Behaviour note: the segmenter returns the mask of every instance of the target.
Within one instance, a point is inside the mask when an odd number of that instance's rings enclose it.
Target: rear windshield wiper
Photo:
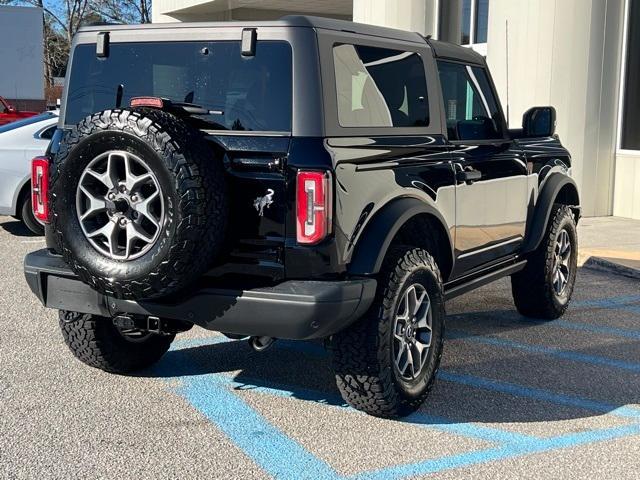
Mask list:
[[[168,110],[178,110],[190,115],[224,115],[224,110],[211,110],[199,105],[193,103],[181,102],[173,102],[163,99],[165,103],[165,108]]]

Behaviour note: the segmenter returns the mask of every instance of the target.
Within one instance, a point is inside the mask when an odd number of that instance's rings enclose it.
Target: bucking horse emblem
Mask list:
[[[264,216],[264,209],[269,207],[273,202],[273,196],[275,192],[271,189],[267,189],[267,194],[264,196],[256,198],[253,203],[254,208],[258,211],[259,216]]]

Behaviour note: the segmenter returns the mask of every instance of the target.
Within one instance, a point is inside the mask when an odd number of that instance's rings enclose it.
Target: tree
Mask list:
[[[92,0],[92,9],[106,19],[113,22],[129,24],[142,23],[151,23],[151,0]]]

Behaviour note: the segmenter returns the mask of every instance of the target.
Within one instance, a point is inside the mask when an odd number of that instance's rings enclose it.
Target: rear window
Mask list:
[[[240,41],[218,41],[211,42],[111,43],[108,58],[97,58],[95,44],[83,44],[75,48],[66,103],[65,121],[67,125],[75,124],[88,115],[106,109],[117,107],[119,86],[123,85],[121,106],[127,107],[132,97],[143,96],[163,97],[175,102],[194,103],[214,112],[199,117],[208,123],[204,128],[246,131],[270,131],[287,132],[291,130],[292,78],[292,57],[290,45],[283,41],[257,41],[255,57],[242,57]]]
[[[427,90],[424,66],[421,58],[417,53],[358,45],[343,44],[333,47],[333,53],[337,94],[337,102],[339,122],[342,127],[415,127],[429,125]]]

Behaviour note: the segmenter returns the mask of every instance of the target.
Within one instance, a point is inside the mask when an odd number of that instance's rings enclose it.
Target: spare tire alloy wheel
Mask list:
[[[50,181],[51,225],[53,240],[69,266],[80,279],[97,291],[110,297],[126,299],[147,299],[164,297],[184,290],[207,270],[220,252],[226,236],[227,214],[227,197],[222,160],[199,131],[182,119],[163,111],[146,109],[130,110],[108,110],[87,117],[65,134],[56,153]]]
[[[76,192],[76,208],[80,225],[87,240],[101,253],[113,259],[124,260],[133,260],[147,253],[158,240],[164,220],[164,196],[157,178],[153,172],[143,160],[134,154],[123,151],[110,151],[99,155],[88,164],[81,175]]]

